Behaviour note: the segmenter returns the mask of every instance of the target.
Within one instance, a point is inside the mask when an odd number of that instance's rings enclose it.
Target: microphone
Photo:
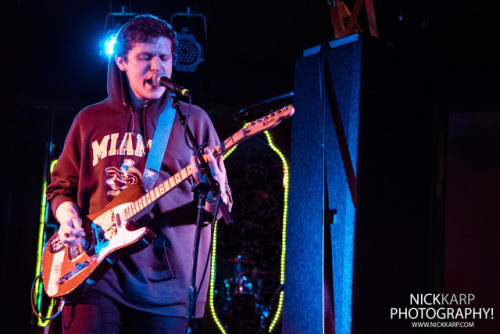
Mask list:
[[[176,94],[179,94],[183,96],[188,97],[191,95],[188,89],[187,89],[171,80],[164,72],[156,72],[152,79],[152,85],[156,88],[163,86],[165,87],[172,92]]]

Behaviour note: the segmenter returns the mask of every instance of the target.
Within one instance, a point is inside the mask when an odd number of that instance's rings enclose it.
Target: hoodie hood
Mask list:
[[[106,100],[107,104],[114,109],[121,110],[128,112],[134,109],[132,105],[128,85],[128,80],[126,74],[119,69],[115,61],[114,57],[110,57],[108,64],[108,70],[107,87],[108,97]],[[147,105],[146,112],[157,114],[161,113],[167,106],[170,95],[168,91],[160,98],[151,102]]]

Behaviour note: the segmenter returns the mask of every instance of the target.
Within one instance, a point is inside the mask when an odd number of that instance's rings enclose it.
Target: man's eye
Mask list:
[[[170,60],[170,56],[162,56],[160,57],[162,61],[166,61],[165,62]]]
[[[138,59],[141,60],[150,60],[151,58],[151,56],[146,54],[143,54],[139,55]]]

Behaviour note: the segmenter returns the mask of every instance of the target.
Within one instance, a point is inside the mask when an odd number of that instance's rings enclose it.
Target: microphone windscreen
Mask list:
[[[152,85],[157,88],[161,86],[161,82],[162,78],[168,78],[166,74],[167,73],[161,72],[156,72],[153,77],[152,80]]]

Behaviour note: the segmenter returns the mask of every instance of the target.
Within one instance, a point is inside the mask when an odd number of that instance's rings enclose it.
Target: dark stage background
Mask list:
[[[1,158],[3,170],[0,245],[0,288],[3,307],[0,313],[2,332],[29,333],[31,327],[30,288],[35,275],[36,249],[42,184],[47,144],[51,139],[57,144],[62,144],[72,119],[81,108],[106,98],[106,59],[98,54],[106,15],[110,10],[110,1],[8,0],[2,4],[2,17],[0,21],[1,61],[0,97],[1,129],[3,141]],[[435,64],[436,76],[442,79],[438,87],[442,105],[449,117],[450,126],[447,159],[445,221],[443,248],[443,287],[453,293],[476,293],[478,307],[494,307],[496,313],[500,308],[498,239],[500,235],[498,205],[500,201],[499,150],[500,117],[499,51],[500,29],[498,19],[500,6],[492,2],[444,1],[375,0],[375,12],[380,38],[398,49]],[[236,112],[247,106],[293,90],[295,63],[306,49],[334,39],[327,1],[266,0],[246,1],[190,1],[192,11],[206,15],[208,40],[206,58],[194,73],[174,72],[173,79],[192,90],[194,103],[203,107],[212,117],[221,139],[241,128],[242,122],[232,119]],[[186,11],[187,1],[151,1],[133,1],[130,11],[154,14],[169,21],[173,13]],[[277,145],[288,156],[292,120],[287,120],[273,132]],[[483,321],[480,333],[493,333],[499,321]],[[112,10],[118,13],[121,1],[111,1]],[[455,333],[474,333],[479,331],[467,329],[449,331]],[[345,1],[351,8],[353,1]]]

